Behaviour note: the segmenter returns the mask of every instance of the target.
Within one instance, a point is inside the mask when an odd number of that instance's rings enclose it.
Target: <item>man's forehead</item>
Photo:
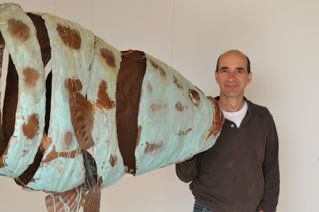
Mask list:
[[[239,51],[228,51],[230,52],[226,52],[220,56],[220,61],[225,59],[232,58],[236,58],[240,59],[244,61],[246,61],[246,55],[245,55]]]

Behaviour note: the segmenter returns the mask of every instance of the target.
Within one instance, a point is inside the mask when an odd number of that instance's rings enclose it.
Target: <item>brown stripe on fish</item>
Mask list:
[[[140,142],[140,138],[142,130],[142,126],[139,125],[138,127],[138,131],[136,143],[136,146],[138,146]]]
[[[2,122],[1,131],[3,135],[1,135],[0,148],[0,155],[2,155],[7,148],[10,138],[12,135],[14,131],[16,113],[18,100],[18,75],[10,55],[9,59],[8,70],[6,81],[11,83],[6,83],[6,87],[4,96],[3,111]]]
[[[64,44],[70,48],[73,49],[77,50],[81,48],[81,37],[79,31],[75,29],[71,29],[71,28],[60,23],[58,23],[56,29]]]
[[[78,156],[76,155],[78,155],[83,151],[79,148],[78,148],[74,150],[66,152],[58,152],[54,149],[56,148],[54,146],[53,148],[46,156],[44,160],[42,160],[42,163],[49,163],[51,161],[56,159],[60,157],[63,158],[74,158]]]
[[[91,190],[97,187],[98,187],[98,178],[97,167],[96,162],[94,158],[88,151],[84,150],[82,150],[83,159],[84,163],[85,171],[85,180],[84,187],[89,190]]]
[[[145,52],[130,50],[122,52],[122,59],[120,69],[118,74],[118,78],[116,90],[116,117],[117,131],[119,146],[120,151],[123,159],[124,165],[128,168],[128,172],[135,173],[136,166],[135,153],[136,144],[138,141],[138,114],[141,92],[143,80],[145,74],[146,68],[146,63]]]
[[[34,160],[32,164],[28,166],[28,167],[19,177],[15,178],[15,182],[19,185],[23,187],[26,187],[29,182],[33,179],[33,177],[38,169],[38,168],[40,165],[43,158],[44,153],[41,149],[40,146],[34,158]]]
[[[27,13],[27,14],[32,21],[35,27],[36,31],[37,40],[38,40],[40,46],[42,59],[44,66],[46,66],[51,57],[51,49],[50,42],[47,29],[45,25],[45,23],[44,19],[40,16],[35,14],[29,13]]]
[[[51,105],[52,87],[52,70],[47,77],[46,80],[46,104],[45,121],[44,131],[47,135],[48,134],[50,121],[51,111]]]
[[[40,47],[42,60],[44,67],[45,67],[51,58],[51,48],[47,28],[46,28],[44,19],[40,16],[32,13],[27,13],[27,14],[32,21],[34,25],[35,26],[37,39],[39,43]],[[50,72],[46,79],[46,106],[45,119],[45,123],[44,130],[46,134],[48,134],[49,126],[51,111],[51,103],[52,83],[52,72]]]
[[[1,32],[0,30],[0,106],[2,106],[2,97],[4,94],[4,90],[2,90],[3,85],[2,84],[2,77],[5,75],[2,72],[4,68],[6,68],[7,67],[2,67],[3,63],[4,51],[5,46],[5,42]],[[4,138],[3,137],[3,132],[1,124],[2,122],[2,108],[0,108],[0,150],[1,148],[1,143],[2,143]],[[1,153],[1,149],[0,151]]]
[[[114,68],[116,66],[115,62],[115,58],[113,52],[110,50],[106,48],[101,48],[100,51],[101,56],[103,57],[107,65],[109,65],[109,66]]]
[[[3,62],[3,58],[4,54],[3,56],[5,46],[5,42],[1,32],[0,30],[0,80],[2,75],[3,77],[2,68],[3,68],[2,65]],[[2,94],[2,91],[1,92]]]
[[[19,185],[25,187],[26,187],[28,183],[32,181],[34,182],[37,180],[33,178],[40,165],[43,158],[44,154],[45,151],[52,142],[52,140],[44,133],[43,132],[42,140],[37,152],[34,158],[34,160],[33,162],[19,177],[15,178],[15,182]]]
[[[0,47],[4,47],[5,43],[4,39],[0,30]]]
[[[8,25],[8,29],[11,35],[15,38],[20,40],[21,41],[26,41],[30,36],[30,28],[25,23],[20,20],[12,19],[10,19],[7,21]]]

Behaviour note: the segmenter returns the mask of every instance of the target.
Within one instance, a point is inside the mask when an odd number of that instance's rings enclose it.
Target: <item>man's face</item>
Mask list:
[[[247,61],[244,55],[234,52],[231,53],[227,53],[221,56],[219,63],[219,68],[217,72],[215,72],[215,76],[216,80],[219,85],[220,89],[220,95],[225,97],[234,98],[243,98],[244,94],[245,87],[251,82],[252,74],[247,72]]]

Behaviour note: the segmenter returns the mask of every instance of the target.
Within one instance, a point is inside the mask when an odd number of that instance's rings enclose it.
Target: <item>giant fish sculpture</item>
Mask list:
[[[221,129],[223,117],[214,99],[205,95],[171,67],[144,52],[135,50],[119,51],[89,31],[77,24],[49,14],[35,13],[25,13],[17,4],[0,4],[0,11],[0,100],[1,104],[0,151],[0,174],[14,178],[17,183],[25,188],[47,192],[46,205],[48,211],[77,211],[83,206],[85,211],[99,211],[100,190],[117,182],[125,173],[138,175],[185,160],[213,146]]]

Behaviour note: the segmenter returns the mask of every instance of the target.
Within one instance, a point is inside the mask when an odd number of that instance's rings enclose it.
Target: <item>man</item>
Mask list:
[[[218,59],[216,67],[215,76],[217,82],[220,88],[220,96],[216,98],[225,117],[225,121],[220,136],[213,147],[206,151],[197,155],[186,161],[176,165],[176,172],[178,177],[185,182],[191,182],[190,188],[195,198],[194,212],[200,211],[223,212],[275,212],[277,206],[279,191],[278,139],[275,125],[272,117],[269,111],[265,107],[259,106],[246,99],[244,96],[245,87],[252,81],[252,74],[250,70],[250,62],[247,56],[243,53],[237,50],[231,50],[222,54]]]

